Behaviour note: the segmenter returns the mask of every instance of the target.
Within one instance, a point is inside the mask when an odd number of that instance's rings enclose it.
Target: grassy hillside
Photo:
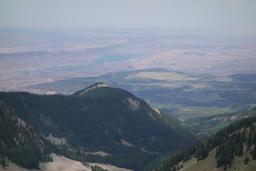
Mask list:
[[[250,170],[256,166],[256,111],[254,108],[251,112],[252,116],[248,118],[240,120],[226,127],[214,135],[210,137],[205,141],[184,151],[171,156],[159,165],[159,167],[155,170],[159,171],[174,170],[182,170],[191,171],[195,170],[199,171],[210,170],[231,170],[235,168],[242,170]]]
[[[184,166],[178,170],[181,171],[205,171],[203,170],[212,171],[235,171],[233,170],[242,171],[255,171],[256,165],[256,161],[250,160],[245,166],[244,162],[246,158],[246,155],[241,156],[239,157],[235,157],[233,162],[232,166],[226,168],[222,167],[216,167],[217,164],[215,156],[215,151],[211,151],[208,156],[208,157],[202,160],[198,161],[197,160],[196,158],[193,158],[185,162],[183,162],[179,164]]]

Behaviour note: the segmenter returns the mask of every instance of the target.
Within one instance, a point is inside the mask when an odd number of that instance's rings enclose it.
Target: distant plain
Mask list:
[[[66,30],[62,32],[52,31],[41,31],[14,29],[0,29],[0,91],[27,91],[42,94],[69,94],[99,81],[104,81],[112,86],[126,89],[144,99],[152,105],[186,123],[199,123],[194,119],[216,116],[216,117],[249,109],[255,106],[256,96],[256,56],[256,39],[245,37],[234,37],[206,35],[195,33],[180,33],[137,30],[94,30],[90,29],[75,31]]]

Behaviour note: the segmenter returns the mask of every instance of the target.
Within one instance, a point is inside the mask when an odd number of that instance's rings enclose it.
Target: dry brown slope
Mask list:
[[[223,167],[217,168],[217,165],[215,155],[215,150],[210,152],[208,157],[203,160],[198,161],[194,158],[191,159],[181,164],[183,164],[183,167],[177,171],[179,171],[256,171],[256,161],[251,161],[246,165],[244,164],[244,160],[245,156],[243,156],[239,158],[236,157],[234,160],[233,165],[231,168],[228,168],[225,170],[224,169]]]

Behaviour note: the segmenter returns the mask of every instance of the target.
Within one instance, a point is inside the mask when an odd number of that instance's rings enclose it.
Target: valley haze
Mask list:
[[[99,0],[43,0],[0,0],[0,171],[134,171],[231,171],[235,170],[256,171],[256,0]]]

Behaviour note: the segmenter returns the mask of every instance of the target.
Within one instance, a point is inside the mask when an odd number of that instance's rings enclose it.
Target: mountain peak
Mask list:
[[[110,87],[107,83],[103,82],[98,82],[89,86],[84,89],[81,90],[74,93],[73,95],[78,96],[82,96],[86,94],[88,92],[95,89],[99,88]]]
[[[162,155],[182,149],[197,142],[196,138],[180,126],[178,122],[165,114],[161,114],[159,110],[153,109],[143,100],[123,89],[119,88],[109,87],[108,84],[100,82],[90,86],[73,94],[73,97],[62,95],[43,95],[45,96],[22,93],[0,93],[0,102],[3,101],[6,105],[11,110],[26,123],[31,124],[48,143],[52,143],[54,146],[58,146],[57,142],[48,141],[50,134],[50,139],[55,138],[65,140],[66,146],[70,149],[70,153],[66,154],[66,148],[57,153],[83,159],[91,157],[92,152],[102,151],[110,155],[103,157],[107,160],[114,164],[113,158],[120,158],[122,162],[118,163],[118,165],[127,167],[136,170],[143,170],[146,165]],[[0,152],[1,150],[1,136],[6,134],[0,123]],[[137,163],[130,165],[130,162],[134,157],[136,161],[143,161],[142,165]],[[93,156],[93,161],[102,161],[102,157]],[[56,152],[54,148],[48,152]],[[11,158],[10,161],[15,163],[14,159]],[[34,164],[38,164],[41,160],[40,159]],[[0,120],[1,118],[1,105],[0,107]],[[0,156],[0,166],[1,164],[1,154]]]

